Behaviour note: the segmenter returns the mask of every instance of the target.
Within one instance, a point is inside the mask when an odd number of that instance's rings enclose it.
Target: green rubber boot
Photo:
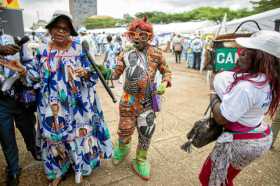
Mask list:
[[[125,158],[128,154],[130,150],[130,145],[131,147],[130,143],[126,144],[124,144],[120,142],[118,142],[115,147],[114,149],[112,161],[115,166],[119,165]]]
[[[132,162],[132,166],[131,164],[132,169],[136,175],[137,175],[144,180],[148,181],[150,178],[150,165],[147,159],[147,150],[137,149],[136,155],[136,159],[133,159]]]

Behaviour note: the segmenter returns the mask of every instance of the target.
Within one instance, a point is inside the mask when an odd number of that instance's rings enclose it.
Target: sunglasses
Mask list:
[[[147,40],[151,39],[152,33],[146,32],[144,31],[138,32],[129,31],[124,34],[129,38],[129,39],[134,40],[149,41]]]

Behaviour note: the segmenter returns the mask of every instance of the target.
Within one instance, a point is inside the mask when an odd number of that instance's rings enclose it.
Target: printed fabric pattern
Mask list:
[[[96,73],[91,70],[89,61],[82,52],[80,43],[73,41],[71,46],[68,50],[62,51],[52,49],[47,45],[43,45],[37,54],[33,63],[26,66],[27,70],[27,74],[26,83],[36,89],[38,89],[37,104],[37,108],[40,132],[41,140],[42,157],[44,162],[44,166],[48,179],[53,180],[60,177],[66,173],[71,166],[74,168],[76,175],[89,175],[93,169],[100,165],[100,157],[107,159],[111,157],[112,151],[112,145],[109,131],[105,123],[102,108],[95,87],[98,77]],[[76,77],[73,72],[77,67],[82,67],[90,73],[89,79]],[[53,115],[51,108],[53,104],[59,105],[59,111],[57,116]]]

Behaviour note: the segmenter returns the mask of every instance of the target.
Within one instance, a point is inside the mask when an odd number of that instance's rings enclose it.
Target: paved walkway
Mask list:
[[[135,151],[137,140],[136,132],[133,139],[132,150],[126,160],[119,167],[114,167],[109,160],[102,162],[102,166],[95,171],[91,176],[85,179],[83,185],[95,185],[99,186],[104,185],[121,185],[125,186],[130,185],[185,185],[190,186],[199,184],[197,176],[203,162],[211,150],[213,144],[201,149],[194,149],[190,155],[182,151],[180,147],[185,141],[186,132],[191,128],[195,120],[200,118],[208,102],[208,87],[206,84],[204,76],[195,71],[186,69],[183,64],[178,65],[170,64],[173,71],[173,87],[167,91],[163,98],[162,111],[157,117],[156,123],[157,127],[154,135],[149,153],[149,157],[152,167],[152,179],[148,182],[143,181],[132,173],[130,169],[130,162],[135,156]],[[249,186],[280,186],[280,141],[278,137],[275,150],[269,152],[262,158],[256,161],[242,172],[239,177],[235,180],[236,185]],[[47,181],[44,175],[42,164],[32,161],[30,154],[26,151],[21,137],[18,135],[18,142],[20,150],[23,169],[21,180],[21,186],[47,185]],[[98,91],[102,100],[106,120],[112,134],[113,142],[116,142],[116,135],[118,120],[118,104],[114,105],[101,86],[99,86]],[[3,155],[1,153],[0,160],[0,185],[3,185],[5,164]],[[116,82],[117,87],[113,90],[117,98],[121,96],[122,85]],[[73,175],[61,184],[63,186],[72,186],[74,182]],[[167,60],[170,62],[172,58],[169,54]]]

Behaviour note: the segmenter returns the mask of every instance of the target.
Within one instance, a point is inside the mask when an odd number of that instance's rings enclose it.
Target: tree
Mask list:
[[[111,17],[101,16],[97,16],[95,17],[90,17],[86,19],[85,24],[86,28],[89,29],[100,28],[104,28],[115,27],[117,25],[118,21],[118,19],[115,19]]]
[[[251,0],[253,1],[249,1],[253,4],[255,12],[258,13],[270,10],[277,8],[279,8],[280,6],[280,0]]]

